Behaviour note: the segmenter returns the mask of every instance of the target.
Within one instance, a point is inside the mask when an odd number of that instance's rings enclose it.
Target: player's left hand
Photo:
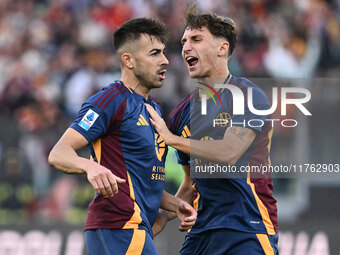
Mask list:
[[[186,231],[190,229],[195,224],[197,217],[197,213],[195,209],[190,205],[186,202],[182,201],[180,201],[176,212],[177,216],[181,223],[179,229],[181,231]]]
[[[151,105],[147,104],[145,104],[148,112],[150,116],[150,121],[156,130],[163,139],[165,143],[169,145],[169,142],[172,136],[174,136],[169,130],[167,127],[165,122],[154,109]]]

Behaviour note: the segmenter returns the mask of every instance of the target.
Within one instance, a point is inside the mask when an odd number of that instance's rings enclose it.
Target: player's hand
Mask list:
[[[181,201],[178,206],[176,214],[181,223],[179,229],[181,231],[186,231],[190,229],[195,224],[197,217],[197,213],[195,209],[190,205],[187,203],[183,201]]]
[[[174,136],[173,135],[169,130],[167,127],[165,122],[164,121],[154,109],[151,105],[147,104],[145,104],[148,112],[150,116],[150,121],[159,134],[163,139],[165,143],[169,145],[170,138]]]
[[[93,161],[86,171],[88,180],[99,195],[101,195],[105,198],[113,197],[114,195],[118,193],[118,183],[124,183],[127,181],[116,176],[108,169],[100,165]]]
[[[153,238],[155,238],[165,227],[169,220],[168,213],[172,213],[171,212],[165,211],[161,209],[160,209],[158,213],[158,215],[152,228],[153,234]]]

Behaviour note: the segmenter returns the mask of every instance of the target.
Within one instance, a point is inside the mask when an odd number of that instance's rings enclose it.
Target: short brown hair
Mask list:
[[[237,43],[237,30],[235,22],[231,18],[225,17],[220,16],[214,13],[200,14],[198,10],[196,4],[192,4],[187,7],[186,14],[186,19],[184,29],[200,29],[205,26],[213,36],[219,38],[225,38],[229,43],[229,50],[228,55],[230,56],[235,48]]]

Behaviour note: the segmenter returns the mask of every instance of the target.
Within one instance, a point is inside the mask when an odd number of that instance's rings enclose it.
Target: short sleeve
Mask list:
[[[104,111],[102,111],[91,104],[91,103],[85,102],[81,108],[76,118],[70,127],[74,129],[84,136],[90,144],[93,140],[94,141],[103,135],[106,131],[108,124],[108,118]]]
[[[106,134],[108,130],[112,125],[117,126],[121,123],[116,123],[117,121],[121,121],[121,119],[115,121],[116,111],[122,112],[119,109],[122,104],[124,100],[124,96],[120,95],[117,96],[118,93],[114,93],[114,90],[106,89],[101,91],[90,98],[83,104],[76,118],[70,127],[74,129],[84,136],[88,141],[90,143],[96,140]]]

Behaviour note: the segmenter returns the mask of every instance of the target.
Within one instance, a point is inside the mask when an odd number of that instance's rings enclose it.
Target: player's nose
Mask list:
[[[165,55],[163,54],[161,65],[163,66],[164,65],[168,65],[169,63],[169,62]]]
[[[190,42],[188,41],[186,41],[182,46],[182,52],[185,53],[190,52],[188,51],[192,50],[192,46]]]

